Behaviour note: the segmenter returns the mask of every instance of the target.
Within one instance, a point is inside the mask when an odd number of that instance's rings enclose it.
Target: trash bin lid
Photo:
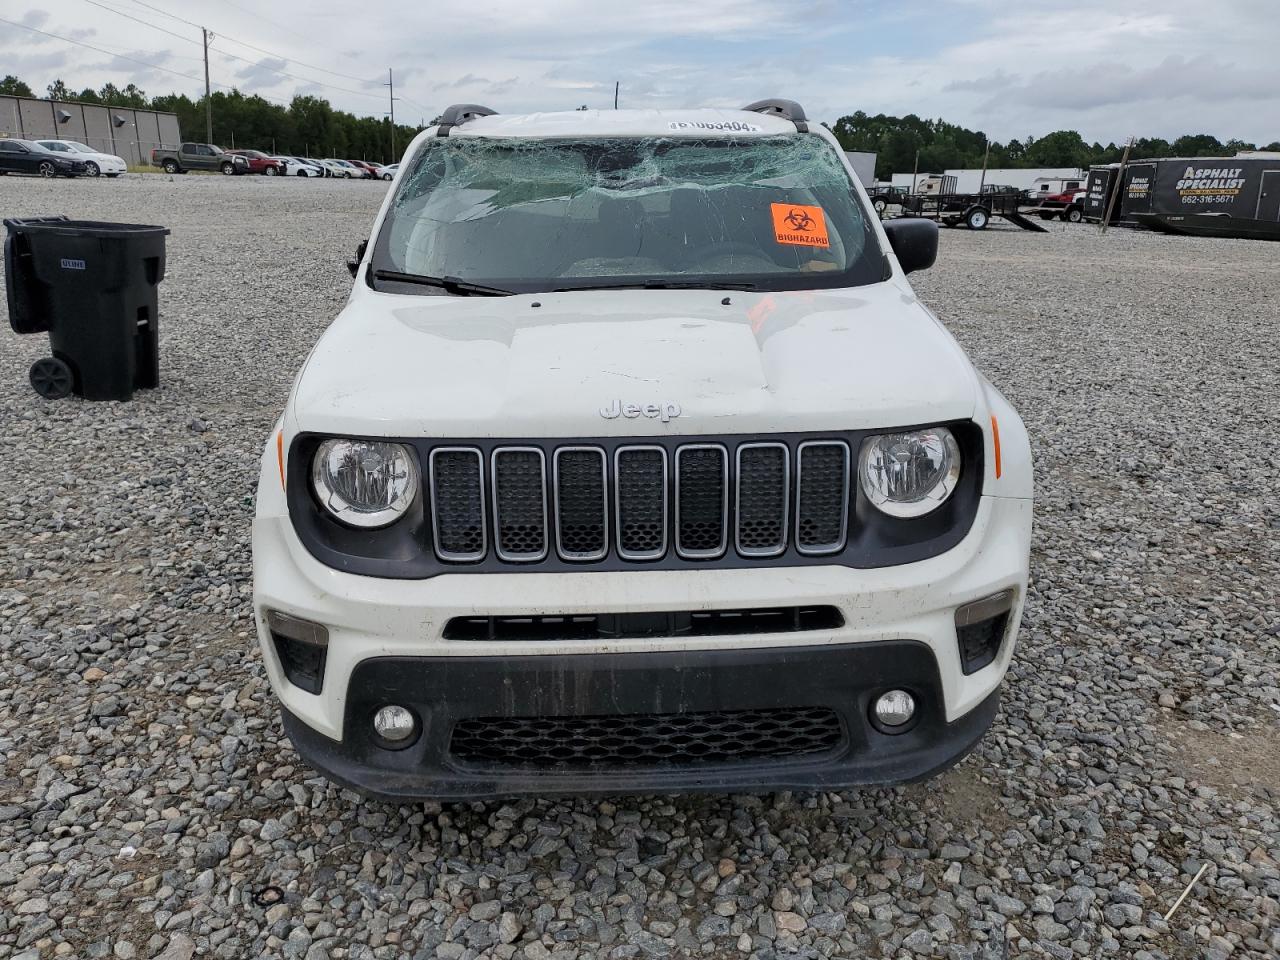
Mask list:
[[[13,233],[41,232],[66,236],[112,238],[170,234],[170,230],[164,226],[77,220],[49,217],[45,218],[10,218],[3,221],[5,226]]]

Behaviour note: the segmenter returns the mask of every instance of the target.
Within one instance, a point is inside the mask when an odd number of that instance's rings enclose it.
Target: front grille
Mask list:
[[[754,608],[729,610],[557,615],[466,616],[449,619],[442,632],[445,640],[516,641],[614,640],[784,633],[838,629],[845,623],[838,608],[826,604],[801,607]]]
[[[808,442],[800,445],[799,455],[796,513],[796,528],[797,548],[805,554],[822,554],[839,552],[844,547],[849,491],[849,451],[846,443],[838,442]]]
[[[557,450],[555,457],[555,500],[557,519],[557,545],[560,556],[567,560],[586,561],[602,559],[606,555],[608,544],[608,496],[605,452],[597,448],[570,447]]]
[[[430,480],[433,492],[432,511],[436,553],[443,561],[468,562],[482,559],[486,552],[486,531],[483,490],[483,458],[478,450],[463,448],[441,448],[433,451],[430,460]]]
[[[493,452],[493,510],[498,557],[509,562],[530,562],[542,559],[547,555],[547,511],[545,495],[546,484],[544,458],[540,448],[501,448]]]
[[[616,453],[615,506],[619,555],[629,560],[647,560],[661,558],[666,553],[668,500],[666,478],[667,451],[660,447],[622,447]]]
[[[836,712],[822,706],[713,712],[571,717],[485,717],[462,719],[453,728],[449,754],[460,762],[490,766],[544,770],[600,770],[643,767],[678,767],[747,762],[767,758],[804,759],[833,752],[845,744],[845,734]]]
[[[680,556],[690,559],[706,559],[720,556],[725,551],[728,496],[728,477],[727,452],[720,445],[686,445],[678,449],[676,456],[676,546]]]
[[[704,441],[670,445],[598,442],[591,445],[443,446],[429,451],[428,496],[435,555],[444,563],[478,563],[492,557],[501,563],[532,564],[551,558],[584,565],[609,560],[640,563],[672,558],[695,563],[717,560],[732,552],[748,560],[780,557],[791,551],[810,558],[842,552],[848,540],[852,479],[850,446],[843,440],[809,440],[792,445],[780,440],[752,440],[740,443]]]

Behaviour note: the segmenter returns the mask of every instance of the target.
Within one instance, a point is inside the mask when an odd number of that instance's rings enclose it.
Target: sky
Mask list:
[[[1263,144],[1280,139],[1280,0],[896,0],[614,0],[372,0],[302,0],[298,4],[247,0],[60,0],[56,3],[0,0],[0,42],[0,75],[14,73],[40,94],[57,77],[74,89],[133,82],[150,94],[204,90],[199,25],[212,30],[211,75],[217,89],[237,88],[285,102],[298,93],[319,95],[351,113],[381,116],[387,110],[387,69],[395,69],[397,121],[428,121],[451,102],[478,102],[504,113],[612,106],[616,80],[622,107],[738,106],[768,96],[798,100],[812,117],[829,122],[854,111],[941,117],[1003,141],[1076,128],[1088,141],[1121,142],[1131,134],[1167,138],[1201,132]]]

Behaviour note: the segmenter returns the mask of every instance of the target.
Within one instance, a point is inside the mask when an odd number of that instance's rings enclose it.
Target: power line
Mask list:
[[[202,82],[200,78],[185,74],[157,64],[148,63],[126,55],[118,53],[77,40],[51,33],[22,23],[0,18],[0,22],[43,35],[50,38],[90,49],[102,54],[135,63],[151,69],[171,74],[198,83]]]
[[[219,55],[229,59],[236,60],[267,71],[273,75],[288,78],[304,84],[310,84],[355,95],[381,99],[381,95],[359,90],[353,90],[309,78],[305,78],[266,66],[256,61],[221,50],[215,50]],[[182,35],[144,20],[95,0],[83,0],[87,3],[106,11],[114,13],[127,19],[184,41],[199,45],[203,42]],[[240,43],[233,38],[218,34],[222,39]],[[204,34],[207,30],[202,26],[197,26]]]
[[[288,56],[243,41],[220,31],[219,36],[223,39],[231,41],[256,52],[328,74],[361,83],[367,83],[374,82],[365,78],[343,73],[302,61],[294,57]],[[150,10],[200,29],[203,26],[163,10],[141,0],[133,0],[133,2]],[[318,82],[318,81],[304,81],[302,82]],[[379,99],[382,95],[376,94]]]
[[[300,39],[311,45],[345,59],[354,61],[353,57],[349,54],[322,47],[313,39],[287,26],[269,18],[257,11],[230,0],[222,0],[223,3],[245,14],[253,17],[277,29]],[[358,78],[333,71],[334,75],[364,82],[362,78]]]

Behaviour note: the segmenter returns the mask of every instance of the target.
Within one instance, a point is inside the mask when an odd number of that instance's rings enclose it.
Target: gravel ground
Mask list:
[[[364,803],[305,770],[282,735],[251,631],[249,530],[259,450],[302,358],[346,296],[345,257],[365,232],[384,188],[380,184],[128,176],[116,182],[0,179],[0,207],[8,217],[48,213],[169,225],[169,275],[161,290],[163,387],[125,404],[40,401],[25,381],[44,339],[0,333],[0,920],[0,957],[241,958],[948,957],[1268,958],[1280,954],[1280,612],[1280,502],[1277,497],[1278,245],[1188,240],[1056,224],[1051,233],[945,231],[940,263],[916,285],[1028,422],[1035,449],[1039,500],[1030,601],[1001,716],[976,753],[942,778],[910,787],[829,794],[397,805]],[[1161,917],[1204,864],[1209,869],[1169,924]]]

